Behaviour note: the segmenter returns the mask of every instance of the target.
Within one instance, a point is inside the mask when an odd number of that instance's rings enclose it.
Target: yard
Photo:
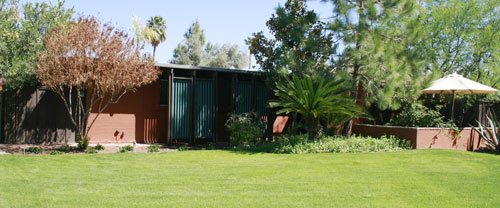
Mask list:
[[[289,155],[267,154],[249,154],[227,151],[190,151],[159,153],[123,153],[90,155],[89,154],[44,156],[4,155],[0,156],[0,207],[175,207],[179,206],[194,207],[304,207],[320,206],[327,207],[500,207],[500,199],[498,195],[500,188],[500,156],[496,155],[457,151],[439,150],[413,150],[385,153],[354,153]]]

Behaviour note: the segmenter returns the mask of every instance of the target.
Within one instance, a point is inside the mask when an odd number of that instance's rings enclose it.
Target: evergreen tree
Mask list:
[[[185,39],[174,49],[174,58],[170,63],[198,66],[242,69],[247,63],[248,55],[244,52],[235,44],[224,44],[221,46],[217,44],[206,43],[204,33],[198,21],[195,21],[184,35]]]
[[[266,24],[275,39],[269,39],[265,37],[263,32],[254,33],[251,37],[246,40],[251,52],[263,70],[270,73],[269,77],[272,85],[281,76],[291,73],[300,77],[304,75],[323,74],[330,71],[329,66],[330,56],[335,50],[332,34],[326,32],[324,23],[319,20],[319,16],[313,11],[307,9],[306,0],[288,0],[283,7],[279,5],[272,17],[268,20]]]
[[[383,109],[389,108],[394,109],[399,108],[399,103],[401,99],[415,98],[422,86],[425,70],[422,48],[416,46],[422,38],[422,31],[418,29],[419,19],[419,6],[415,0],[389,0],[381,1],[359,0],[352,1],[342,0],[332,0],[334,7],[333,13],[334,17],[330,24],[331,30],[335,37],[341,40],[344,49],[335,55],[337,69],[346,70],[352,74],[352,85],[356,88],[360,87],[364,95],[358,95],[356,90],[352,94],[355,99],[363,96],[366,105],[376,104],[378,108]]]

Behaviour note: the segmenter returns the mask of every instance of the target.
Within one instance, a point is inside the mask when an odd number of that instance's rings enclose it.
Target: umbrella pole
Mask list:
[[[453,91],[452,105],[451,118],[452,122],[454,119],[454,115],[455,101],[455,91]]]

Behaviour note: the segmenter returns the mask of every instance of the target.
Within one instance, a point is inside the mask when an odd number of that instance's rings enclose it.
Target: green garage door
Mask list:
[[[213,136],[213,80],[197,80],[196,83],[195,109],[195,137],[206,138],[212,138]]]
[[[190,123],[190,96],[191,80],[185,79],[173,79],[172,98],[172,138],[191,138]]]
[[[252,108],[251,103],[252,105],[252,83],[250,82],[238,82],[237,88],[236,107],[236,112],[237,114],[241,114],[250,112]]]

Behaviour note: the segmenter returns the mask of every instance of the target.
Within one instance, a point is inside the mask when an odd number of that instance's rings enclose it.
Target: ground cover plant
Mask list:
[[[294,154],[311,153],[326,153],[330,152],[335,153],[360,152],[382,152],[404,150],[412,149],[411,143],[406,140],[402,140],[393,136],[384,136],[380,138],[365,137],[359,136],[344,137],[336,136],[326,136],[318,140],[314,140],[308,139],[307,135],[279,135],[274,142],[264,142],[245,148],[241,148],[238,150],[245,150],[255,152],[280,153],[290,153]]]
[[[500,207],[500,199],[493,194],[498,192],[500,181],[500,155],[447,150],[418,150],[378,153],[310,154],[258,154],[216,150],[211,151],[187,151],[152,154],[143,153],[131,154],[73,154],[56,156],[46,155],[0,155],[0,207],[7,207],[221,207]]]

